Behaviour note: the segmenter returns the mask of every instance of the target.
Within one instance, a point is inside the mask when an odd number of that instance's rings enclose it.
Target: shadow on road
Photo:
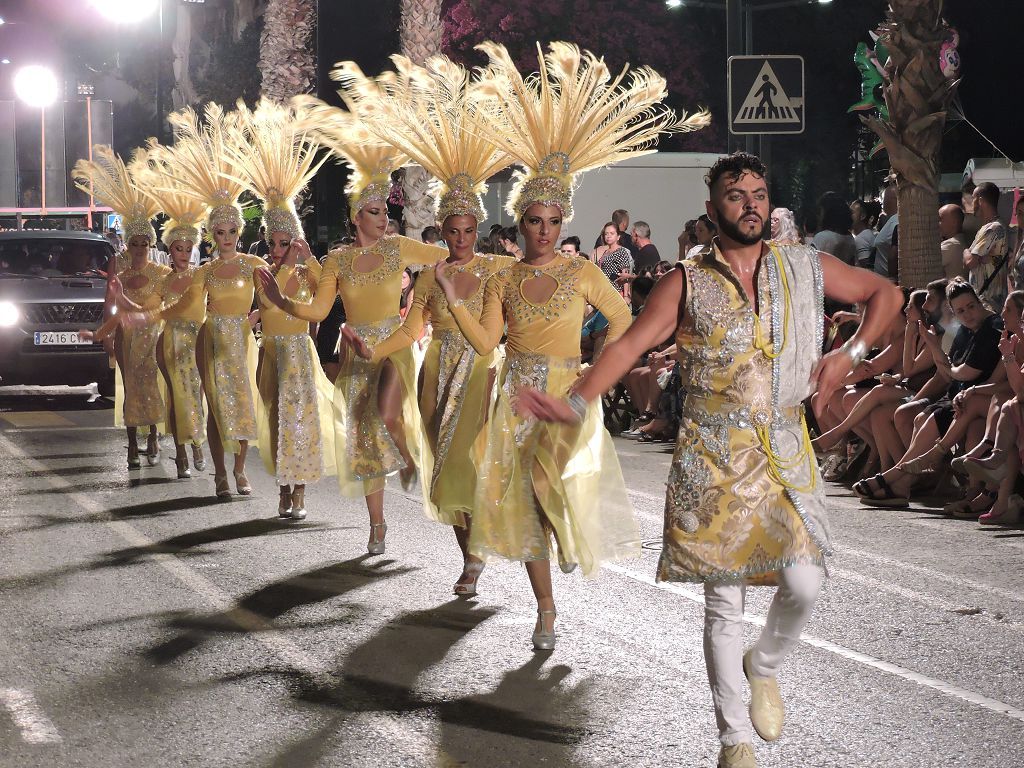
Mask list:
[[[364,555],[357,558],[323,567],[269,584],[243,598],[229,610],[212,614],[177,615],[168,622],[171,628],[181,630],[176,635],[145,652],[146,657],[157,663],[166,664],[197,648],[213,635],[260,632],[276,629],[274,621],[288,612],[301,606],[320,603],[383,580],[418,570],[412,567],[393,567],[394,560],[378,560],[370,564],[365,562],[370,556]]]
[[[571,670],[561,665],[541,671],[550,654],[536,654],[521,668],[508,672],[492,693],[456,699],[445,699],[416,690],[419,678],[440,662],[461,639],[497,612],[493,609],[454,599],[438,607],[399,615],[347,656],[338,674],[326,680],[292,670],[298,700],[337,711],[337,716],[275,755],[267,764],[276,768],[319,765],[338,749],[339,734],[353,715],[383,713],[421,722],[415,715],[431,715],[441,722],[441,737],[434,760],[438,765],[534,765],[542,763],[563,766],[574,766],[573,751],[588,731],[577,723],[587,720],[580,709],[583,696],[579,686],[568,690],[561,685]],[[368,743],[352,749],[355,753],[372,748],[373,741],[383,737],[375,732],[371,722],[365,734]],[[406,755],[410,764],[423,762],[429,756],[419,752]],[[402,751],[402,743],[390,743],[389,755]],[[464,671],[472,677],[472,667]]]

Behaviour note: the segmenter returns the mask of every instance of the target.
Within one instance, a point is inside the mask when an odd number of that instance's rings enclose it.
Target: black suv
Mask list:
[[[37,230],[0,232],[0,384],[81,385],[97,383],[103,395],[111,392],[113,380],[107,355],[99,344],[79,341],[78,329],[94,329],[103,323],[107,266],[113,253],[111,244],[100,235],[84,232]]]

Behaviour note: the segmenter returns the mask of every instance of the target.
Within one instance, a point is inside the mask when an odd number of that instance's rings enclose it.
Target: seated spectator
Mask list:
[[[895,467],[855,484],[854,489],[866,504],[893,507],[909,506],[909,494],[915,477],[937,466],[947,452],[957,443],[966,439],[972,422],[987,415],[989,400],[980,395],[991,395],[992,387],[981,389],[995,372],[1005,381],[1005,371],[997,367],[1000,357],[998,346],[1003,327],[1002,319],[985,308],[970,284],[960,281],[952,281],[947,290],[947,300],[962,325],[948,357],[941,348],[938,334],[930,329],[921,329],[921,336],[932,355],[937,368],[948,373],[950,381],[945,397],[925,409],[905,454]]]
[[[664,260],[655,265],[653,277],[656,281],[666,274],[670,272],[673,268],[672,264]]]
[[[436,226],[431,225],[424,228],[421,234],[421,241],[427,244],[438,245],[442,247],[447,247],[447,245],[441,238],[441,234],[440,229]]]
[[[1002,312],[1005,329],[998,345],[1009,391],[1005,399],[992,398],[984,438],[970,451],[962,457],[953,461],[953,469],[966,472],[975,483],[965,492],[964,501],[947,506],[947,511],[957,517],[973,517],[982,512],[978,519],[981,524],[1017,524],[1022,507],[1020,494],[1010,503],[1020,480],[1021,454],[1024,444],[1021,404],[1024,400],[1024,347],[1022,325],[1024,318],[1024,290],[1009,293]]]

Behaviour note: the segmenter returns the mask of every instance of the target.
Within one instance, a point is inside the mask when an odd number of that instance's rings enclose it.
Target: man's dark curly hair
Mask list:
[[[767,179],[767,168],[758,156],[744,152],[736,152],[729,155],[720,157],[709,170],[705,177],[705,181],[709,189],[723,176],[728,176],[731,182],[736,182],[745,172],[750,172]]]

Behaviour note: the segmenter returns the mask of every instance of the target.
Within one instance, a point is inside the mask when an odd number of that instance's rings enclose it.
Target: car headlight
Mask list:
[[[16,305],[9,301],[0,301],[0,327],[11,327],[17,324],[20,319],[20,313]]]

